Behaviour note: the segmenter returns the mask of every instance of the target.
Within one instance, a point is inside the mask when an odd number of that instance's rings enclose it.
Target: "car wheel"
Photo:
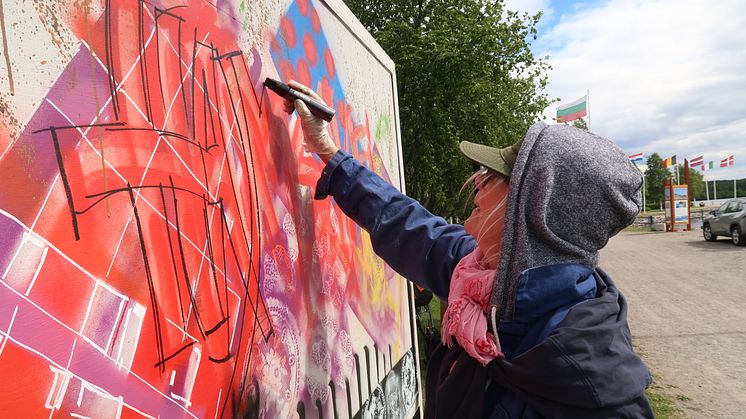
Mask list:
[[[733,244],[737,246],[742,246],[746,245],[746,238],[743,237],[741,229],[739,226],[734,226],[731,230],[731,239]]]
[[[713,242],[717,240],[717,235],[714,234],[709,224],[705,224],[703,227],[703,236],[706,241]]]

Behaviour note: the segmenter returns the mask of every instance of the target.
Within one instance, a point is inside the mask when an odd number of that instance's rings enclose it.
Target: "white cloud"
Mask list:
[[[527,12],[532,15],[540,11],[544,11],[545,15],[552,12],[551,6],[549,0],[505,0],[504,4],[506,9],[511,10],[522,12]]]
[[[579,3],[573,12],[563,13],[561,19],[538,40],[533,48],[538,56],[549,55],[553,69],[550,73],[549,97],[561,97],[563,103],[575,100],[589,90],[592,130],[615,141],[629,153],[644,152],[648,155],[656,151],[664,158],[674,154],[680,159],[704,154],[706,160],[718,161],[730,154],[736,155],[736,167],[708,172],[712,178],[746,177],[746,29],[746,13],[739,1],[716,1],[637,0],[633,1],[609,1],[592,5]],[[545,110],[545,117],[554,117],[557,103]],[[537,7],[548,7],[546,3],[536,0]]]

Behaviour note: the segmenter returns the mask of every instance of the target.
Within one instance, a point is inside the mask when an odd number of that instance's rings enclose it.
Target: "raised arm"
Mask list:
[[[448,223],[441,217],[433,215],[415,200],[405,195],[346,153],[339,151],[329,160],[317,184],[315,199],[323,199],[329,195],[333,196],[342,211],[369,233],[375,252],[395,270],[408,279],[432,291],[442,299],[447,300],[451,274],[459,260],[475,248],[475,240],[465,232],[462,225]]]
[[[408,279],[434,292],[439,297],[447,301],[451,275],[458,261],[475,248],[477,242],[459,225],[448,224],[443,218],[433,215],[413,199],[405,195],[347,154],[340,151],[329,135],[326,121],[312,114],[301,100],[286,100],[284,105],[287,112],[297,111],[301,121],[306,149],[315,153],[327,164],[317,184],[315,199],[323,199],[331,194],[344,213],[370,234],[374,251],[395,270]],[[322,103],[322,99],[311,88],[290,80],[289,86]]]

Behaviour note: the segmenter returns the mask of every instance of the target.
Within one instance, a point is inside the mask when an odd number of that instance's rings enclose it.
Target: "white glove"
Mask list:
[[[339,150],[332,140],[328,132],[328,122],[312,114],[305,104],[300,100],[293,101],[285,100],[285,110],[289,113],[296,109],[299,115],[304,139],[304,145],[307,151],[316,153],[321,157],[331,157]],[[287,84],[294,89],[307,95],[323,103],[325,102],[311,89],[295,81],[291,81]]]

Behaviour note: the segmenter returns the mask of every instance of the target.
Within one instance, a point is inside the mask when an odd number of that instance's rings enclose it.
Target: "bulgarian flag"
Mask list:
[[[565,105],[559,106],[557,109],[557,122],[567,122],[575,120],[587,115],[587,107],[588,97],[587,95],[575,101]]]
[[[668,158],[664,160],[664,167],[667,168],[668,168],[677,164],[677,162],[676,155],[673,156]]]

